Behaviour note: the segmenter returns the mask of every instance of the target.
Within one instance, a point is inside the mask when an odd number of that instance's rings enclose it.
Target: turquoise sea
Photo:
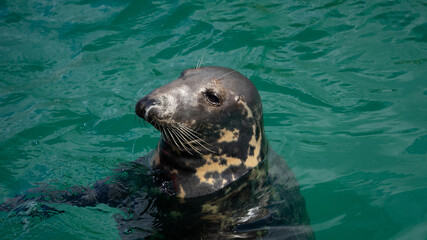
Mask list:
[[[0,201],[41,185],[62,188],[78,185],[86,186],[111,174],[118,164],[134,160],[148,153],[155,147],[160,135],[157,130],[141,121],[133,111],[137,100],[152,90],[177,78],[182,70],[196,67],[201,59],[203,66],[221,66],[233,68],[251,79],[260,92],[263,103],[266,134],[272,148],[286,160],[298,179],[316,239],[427,239],[427,1],[304,0],[290,1],[208,1],[82,0],[78,1],[44,0],[0,0]],[[102,205],[91,207],[65,206],[59,207],[66,212],[47,218],[38,218],[0,213],[0,234],[2,239],[118,239],[119,235],[113,215],[119,210]]]

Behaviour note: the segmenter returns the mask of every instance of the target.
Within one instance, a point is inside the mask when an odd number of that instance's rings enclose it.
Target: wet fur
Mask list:
[[[48,205],[55,203],[60,203],[84,207],[102,204],[121,209],[124,214],[116,214],[114,217],[118,224],[120,236],[125,239],[155,238],[159,235],[165,238],[206,239],[221,239],[234,238],[255,239],[268,236],[271,231],[285,239],[314,239],[305,208],[305,202],[300,193],[298,184],[291,170],[282,158],[269,149],[265,139],[262,118],[262,108],[260,100],[253,101],[247,92],[233,99],[237,103],[223,113],[227,118],[217,118],[214,123],[208,118],[200,116],[205,125],[197,124],[192,129],[177,118],[175,122],[164,122],[152,118],[147,121],[160,130],[162,136],[156,150],[132,163],[122,164],[111,177],[101,180],[88,187],[74,187],[63,190],[56,190],[45,186],[32,190],[8,200],[0,206],[0,210],[9,212],[10,217],[23,215],[27,216],[45,218],[54,216],[64,212]],[[210,164],[228,167],[221,171],[217,170],[207,171],[204,176],[197,175],[197,170]],[[233,70],[225,69],[223,73],[214,76],[220,80],[227,77],[241,77]],[[241,162],[237,165],[227,165],[237,159]],[[204,183],[201,178],[208,180],[213,179],[212,184]],[[249,159],[257,160],[249,164]],[[144,106],[140,100],[139,107]],[[186,194],[180,195],[182,189]],[[155,168],[147,168],[149,164]],[[254,87],[252,85],[242,90]],[[222,126],[215,129],[215,125]]]

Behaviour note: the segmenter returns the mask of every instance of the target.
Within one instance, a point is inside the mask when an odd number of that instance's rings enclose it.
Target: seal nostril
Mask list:
[[[149,116],[148,114],[151,109],[156,105],[158,104],[156,100],[155,99],[151,99],[146,96],[147,97],[144,97],[138,101],[135,107],[135,113],[140,117],[146,120],[147,121],[149,121]]]
[[[135,112],[138,116],[142,118],[142,117],[144,114],[145,102],[144,104],[143,98],[141,99],[136,103],[135,108]]]

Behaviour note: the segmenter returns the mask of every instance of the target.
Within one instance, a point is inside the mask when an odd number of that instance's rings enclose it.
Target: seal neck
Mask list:
[[[239,139],[235,141],[231,138],[222,142],[221,139],[216,142],[214,152],[205,151],[200,154],[190,154],[177,148],[161,138],[155,151],[152,157],[151,163],[153,167],[161,170],[168,174],[174,184],[175,191],[179,197],[186,198],[192,198],[210,194],[221,189],[240,178],[250,171],[262,161],[266,155],[268,146],[264,136],[264,131],[261,123],[259,127],[254,125],[250,131],[239,133]],[[227,132],[221,134],[226,137]],[[232,132],[234,130],[227,130]]]

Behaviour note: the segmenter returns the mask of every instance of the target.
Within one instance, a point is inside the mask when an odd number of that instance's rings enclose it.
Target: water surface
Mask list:
[[[119,163],[132,161],[153,149],[160,134],[153,128],[145,125],[134,115],[134,105],[139,98],[153,89],[176,79],[183,69],[194,67],[203,57],[203,64],[230,67],[249,77],[259,89],[264,106],[264,119],[267,136],[273,149],[283,156],[296,174],[317,239],[424,239],[427,234],[427,175],[427,82],[427,4],[422,1],[294,1],[288,3],[277,1],[240,2],[234,1],[118,1],[35,1],[0,1],[0,196],[9,197],[44,183],[60,188],[76,185],[88,185],[109,175]],[[46,219],[22,218],[18,220],[1,215],[0,231],[6,239],[105,238],[118,238],[119,234],[113,216],[118,210],[101,205],[87,208],[60,206],[66,212]]]

